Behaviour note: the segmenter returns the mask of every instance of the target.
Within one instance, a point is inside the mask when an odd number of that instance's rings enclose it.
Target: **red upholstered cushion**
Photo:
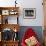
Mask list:
[[[26,30],[24,37],[26,39],[33,36],[36,36],[36,34],[32,28],[30,28]]]

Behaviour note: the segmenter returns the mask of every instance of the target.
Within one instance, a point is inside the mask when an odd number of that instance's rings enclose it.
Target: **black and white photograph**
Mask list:
[[[23,15],[24,13],[24,18],[31,18],[32,19],[36,18],[36,9],[34,8],[24,8],[24,10],[23,8],[24,12]]]

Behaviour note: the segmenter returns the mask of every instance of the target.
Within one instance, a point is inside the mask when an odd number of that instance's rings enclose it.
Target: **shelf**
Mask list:
[[[18,15],[18,11],[19,7],[0,7],[0,14],[3,15]]]
[[[18,32],[20,28],[21,27],[17,24],[0,24],[1,30],[1,31],[6,28],[12,29],[14,31],[15,28]]]
[[[20,41],[18,40],[14,40],[16,41],[9,40],[11,41],[2,41],[5,43],[13,43],[14,42],[15,43]]]
[[[19,7],[0,7],[1,10],[8,10],[6,9],[10,10],[8,9],[12,10],[10,9],[16,9],[17,11]]]
[[[1,24],[0,24],[0,32],[2,33],[0,34],[1,36],[0,37],[1,37],[0,39],[2,40],[0,42],[1,43],[0,46],[18,46],[18,42],[20,41],[18,40],[18,35],[17,35],[20,28],[19,24],[18,25],[19,7],[0,7],[0,22]],[[6,40],[2,38],[6,37],[5,35],[7,34],[7,37]],[[10,40],[7,41],[7,39],[10,39]],[[6,34],[4,35],[5,32],[6,31]],[[13,21],[15,22],[13,23]],[[12,34],[10,34],[12,32]],[[12,37],[12,35],[14,36]],[[14,39],[16,40],[14,41]],[[12,17],[10,18],[10,17]],[[9,29],[10,29],[10,30]],[[10,32],[11,31],[11,32]],[[13,31],[13,32],[12,31]],[[8,33],[7,32],[8,32]],[[10,32],[10,33],[9,32]],[[13,33],[14,32],[14,33]],[[14,35],[13,34],[14,34]],[[4,36],[4,37],[3,36]],[[16,36],[16,37],[15,37]],[[11,39],[10,39],[11,38]],[[17,40],[17,41],[16,41]]]
[[[6,24],[7,23],[7,24],[12,24],[13,20],[16,20],[14,21],[15,23],[13,23],[13,24],[18,24],[18,16],[19,16],[19,7],[0,7],[0,16],[2,16],[0,17],[1,24]],[[14,16],[13,20],[11,18],[9,19],[9,18],[11,16],[11,17]],[[9,23],[11,21],[11,23]],[[16,19],[15,18],[16,17]],[[11,20],[9,21],[9,20]],[[17,17],[16,16],[17,16]]]
[[[10,41],[12,42],[8,41],[9,42],[5,41],[7,42],[2,42],[2,45],[5,46],[18,46],[19,41],[18,43],[18,41],[13,42],[15,41]]]
[[[18,16],[14,16],[13,15],[9,16],[2,16],[2,20],[1,23],[4,24],[18,24]]]

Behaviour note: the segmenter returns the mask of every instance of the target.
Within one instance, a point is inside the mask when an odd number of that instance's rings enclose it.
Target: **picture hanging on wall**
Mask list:
[[[24,18],[27,19],[25,18],[34,19],[36,18],[36,8],[23,8],[24,12],[23,15],[24,13]]]

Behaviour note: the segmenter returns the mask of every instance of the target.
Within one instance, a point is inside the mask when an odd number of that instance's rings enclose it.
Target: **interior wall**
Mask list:
[[[20,26],[43,26],[44,22],[43,24],[43,19],[44,15],[43,17],[43,11],[42,0],[23,0],[25,1],[21,0],[17,0],[17,4],[18,2],[17,7],[18,5],[20,9],[18,10],[20,11],[19,14],[20,15],[19,18],[19,22]],[[23,15],[24,16],[23,14],[25,14],[23,12],[23,8],[36,8],[36,18],[34,19],[24,19]],[[14,1],[16,0],[8,0],[10,1],[6,0],[0,0],[0,6],[2,7],[6,6],[5,7],[15,6],[15,2]],[[12,17],[11,16],[11,18],[12,18]],[[9,20],[10,20],[10,19],[9,18]]]
[[[43,5],[44,7],[44,26],[46,27],[46,0],[44,0],[43,4],[44,3],[44,5]],[[45,29],[46,29],[46,28],[45,28]]]
[[[43,26],[43,11],[42,0],[27,0],[23,1],[24,2],[20,5],[23,7],[20,8],[21,12],[20,10],[21,14],[20,12],[19,24],[23,26]],[[24,19],[23,15],[24,13],[23,12],[23,8],[36,8],[36,18],[34,19]]]
[[[27,29],[27,26],[34,26],[32,28],[35,29],[36,34],[37,33],[38,36],[41,43],[43,41],[43,34],[42,33],[43,33],[42,27],[44,24],[43,20],[44,20],[44,16],[43,16],[43,6],[42,3],[43,1],[42,0],[17,0],[17,2],[18,3],[17,6],[19,6],[19,24],[20,26],[24,26],[24,27],[20,27],[21,29],[20,29],[20,32],[19,35],[20,35],[20,40],[21,40],[23,34],[26,28]],[[36,18],[35,19],[24,19],[24,17],[23,17],[24,15],[23,15],[24,13],[23,13],[23,8],[36,8]],[[15,0],[0,0],[0,7],[12,7],[15,6],[15,3],[14,2]],[[14,18],[13,21],[11,21],[12,17],[9,17],[8,21],[9,21],[10,24],[10,21],[15,23],[16,21],[14,22],[15,19],[15,17],[13,17]],[[26,27],[25,26],[26,26]]]
[[[46,46],[46,0],[44,0],[43,4],[44,2],[44,40],[45,46]]]

